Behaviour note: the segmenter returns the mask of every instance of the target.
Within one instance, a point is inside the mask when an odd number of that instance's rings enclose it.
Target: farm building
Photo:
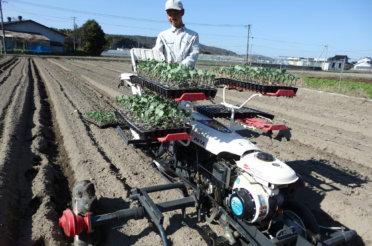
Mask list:
[[[327,62],[323,63],[322,70],[329,70],[340,71],[345,68],[345,65],[348,64],[348,57],[344,55],[337,55],[333,57],[327,59]]]
[[[36,22],[31,20],[23,20],[20,18],[16,21],[9,21],[4,23],[5,36],[6,46],[7,50],[25,50],[30,52],[41,53],[64,53],[64,48],[65,36],[61,33]]]
[[[369,57],[365,57],[361,59],[357,61],[358,62],[354,65],[353,70],[364,71],[372,71],[372,59]]]

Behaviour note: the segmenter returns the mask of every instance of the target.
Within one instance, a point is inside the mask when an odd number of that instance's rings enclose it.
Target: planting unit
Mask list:
[[[295,87],[280,85],[272,85],[255,82],[250,82],[227,78],[217,78],[215,82],[216,85],[225,85],[229,87],[229,88],[233,88],[252,91],[255,92],[265,95],[272,96],[284,96],[291,97],[295,96],[297,92],[297,88]]]
[[[163,213],[181,208],[184,219],[186,215],[185,209],[192,206],[196,209],[198,221],[204,221],[209,223],[218,222],[224,229],[225,233],[217,238],[211,238],[213,246],[224,242],[233,245],[338,245],[348,241],[357,234],[352,230],[347,231],[341,228],[330,228],[320,227],[309,209],[293,198],[295,191],[302,184],[302,180],[288,165],[271,155],[264,152],[254,144],[236,132],[237,126],[236,121],[256,125],[263,129],[272,129],[260,122],[250,122],[258,115],[272,120],[274,116],[260,111],[251,109],[243,106],[259,94],[254,94],[239,106],[232,105],[225,101],[226,86],[223,91],[223,102],[219,105],[193,105],[192,102],[212,97],[216,94],[205,95],[206,91],[198,91],[194,94],[189,91],[185,94],[169,97],[156,89],[154,91],[166,97],[181,100],[180,108],[189,112],[192,118],[188,127],[174,131],[170,129],[160,129],[149,132],[144,131],[128,120],[121,111],[116,113],[127,122],[127,127],[118,129],[126,143],[142,147],[153,159],[152,164],[169,182],[169,184],[134,189],[130,198],[139,202],[137,206],[101,215],[92,214],[88,209],[92,203],[92,192],[88,192],[78,183],[79,194],[88,194],[73,197],[73,204],[87,205],[75,207],[74,212],[66,209],[59,221],[67,236],[76,236],[74,241],[84,244],[86,235],[94,235],[94,231],[103,226],[123,224],[132,219],[149,218],[155,225],[161,237],[163,245],[169,245],[163,225]],[[184,198],[156,203],[150,198],[149,193],[162,191],[176,188],[182,192]],[[153,89],[144,82],[134,82],[129,75],[122,75],[134,94],[144,95],[143,88]],[[229,127],[214,119],[219,117],[231,119]],[[125,131],[131,133],[132,138],[128,137]],[[268,93],[258,90],[263,94]],[[274,90],[275,86],[269,88]]]
[[[176,128],[156,129],[157,128],[146,130],[142,129],[133,123],[119,110],[115,113],[122,119],[127,123],[122,126],[117,126],[120,135],[124,140],[128,144],[136,144],[149,143],[158,141],[162,142],[166,139],[185,140],[191,138],[189,134],[191,130],[191,125],[185,124],[185,126]],[[126,133],[127,130],[130,133]]]
[[[141,87],[149,89],[154,92],[159,94],[160,95],[170,99],[175,99],[180,98],[186,93],[202,93],[208,98],[214,98],[217,92],[217,89],[202,85],[198,86],[199,87],[185,88],[174,88],[164,85],[160,84],[159,82],[147,80],[141,77],[142,76],[132,75],[134,76],[130,76],[130,82],[136,85],[140,85]]]

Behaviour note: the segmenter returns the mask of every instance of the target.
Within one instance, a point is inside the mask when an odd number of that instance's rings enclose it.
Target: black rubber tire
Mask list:
[[[72,205],[73,211],[76,215],[85,216],[86,212],[93,212],[96,201],[95,191],[94,186],[89,180],[82,180],[84,181],[79,181],[75,183],[72,194]],[[96,239],[96,233],[92,234],[88,234],[83,231],[81,234],[74,237],[74,246],[90,246],[95,245],[98,243]]]
[[[291,199],[284,201],[282,207],[284,211],[288,210],[297,215],[302,221],[304,225],[306,230],[307,240],[309,240],[313,243],[315,244],[320,241],[321,236],[320,235],[320,229],[315,217],[312,213],[309,208],[308,208],[303,204],[298,201]]]

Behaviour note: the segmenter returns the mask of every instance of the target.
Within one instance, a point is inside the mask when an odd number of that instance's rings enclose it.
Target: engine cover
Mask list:
[[[262,180],[269,184],[278,185],[285,185],[293,183],[297,181],[298,177],[294,171],[288,165],[281,161],[275,158],[271,155],[267,153],[261,152],[256,152],[245,155],[236,164],[243,170],[254,177],[258,181]]]
[[[237,190],[231,195],[230,200],[230,207],[234,215],[239,218],[246,220],[251,221],[254,219],[256,213],[256,209],[255,202],[252,196],[247,190],[243,189],[238,189],[240,190]]]
[[[250,223],[259,222],[266,218],[269,213],[269,199],[270,195],[266,192],[262,185],[258,183],[253,179],[246,173],[242,173],[244,174],[239,175],[235,181],[233,187],[233,192],[229,198],[229,206],[233,214],[237,217],[245,220]]]

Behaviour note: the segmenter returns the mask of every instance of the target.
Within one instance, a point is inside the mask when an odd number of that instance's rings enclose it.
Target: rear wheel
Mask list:
[[[303,204],[295,200],[286,200],[283,204],[282,209],[283,207],[283,213],[286,224],[294,227],[298,234],[299,234],[308,240],[315,244],[320,240],[320,229],[318,224],[315,218],[309,209]]]
[[[79,181],[75,183],[72,194],[72,204],[73,212],[77,215],[85,216],[86,212],[93,212],[95,207],[96,199],[94,186],[91,182],[87,180],[82,180],[84,181]],[[96,245],[98,242],[97,237],[99,236],[98,233],[90,234],[85,233],[87,232],[82,232],[81,234],[74,237],[74,246],[87,246]]]

